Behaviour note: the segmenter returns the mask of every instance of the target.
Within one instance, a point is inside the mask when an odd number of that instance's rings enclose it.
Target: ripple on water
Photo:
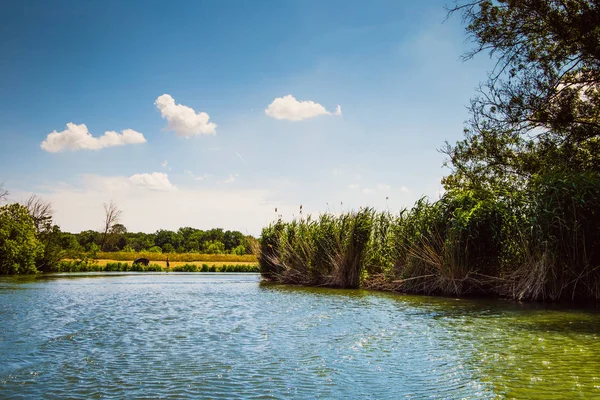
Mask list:
[[[600,360],[599,319],[596,313],[514,305],[509,303],[426,298],[350,291],[259,285],[257,275],[129,274],[55,278],[48,280],[0,280],[0,314],[2,321],[0,340],[0,396],[4,398],[326,398],[539,398],[600,396]]]

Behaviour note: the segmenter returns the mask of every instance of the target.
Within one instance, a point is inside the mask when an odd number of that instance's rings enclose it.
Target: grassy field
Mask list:
[[[238,261],[217,262],[206,260],[202,260],[193,262],[177,261],[171,261],[171,258],[169,256],[169,263],[171,269],[175,267],[184,265],[188,264],[195,265],[200,267],[204,264],[213,265],[217,267],[221,267],[224,265],[259,265],[255,258],[253,261],[246,262]],[[100,266],[104,266],[110,263],[115,263],[124,260],[108,259],[98,259],[93,261]],[[163,268],[166,268],[166,261],[153,261],[150,263],[159,265]]]
[[[217,254],[183,253],[172,253],[166,254],[147,252],[141,252],[137,253],[131,252],[98,252],[95,258],[99,261],[132,261],[138,258],[147,258],[153,263],[165,262],[165,267],[167,255],[172,267],[175,262],[189,263],[191,262],[200,263],[215,264],[222,263],[230,265],[237,263],[248,264],[257,263],[257,258],[253,255]]]

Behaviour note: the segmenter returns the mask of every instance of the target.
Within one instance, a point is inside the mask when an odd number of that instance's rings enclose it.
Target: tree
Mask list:
[[[105,214],[103,235],[102,242],[100,247],[102,251],[105,251],[105,247],[107,236],[109,232],[113,226],[120,223],[120,219],[122,216],[122,211],[118,209],[117,205],[112,200],[108,203],[103,204]]]
[[[37,231],[41,232],[49,230],[52,228],[52,220],[54,212],[51,203],[42,199],[36,195],[32,194],[27,201],[26,206],[34,222]]]
[[[25,206],[16,203],[0,207],[0,274],[9,274],[28,273],[36,271],[35,262],[36,258],[44,251],[44,245],[36,238],[36,229],[33,220]]]
[[[155,245],[161,247],[164,252],[166,244],[171,244],[173,251],[179,248],[181,241],[181,237],[176,232],[168,230],[158,230],[155,235]]]
[[[444,180],[445,187],[507,184],[521,186],[530,178],[538,173],[550,170],[590,171],[600,169],[600,7],[597,0],[479,0],[460,4],[449,11],[461,13],[467,24],[466,30],[477,46],[464,56],[466,60],[487,50],[496,60],[495,67],[470,104],[471,119],[466,130],[466,139],[453,146],[447,144],[443,151],[449,156],[448,163],[454,172]]]
[[[93,245],[97,246],[98,248],[96,251],[100,251],[98,245],[101,243],[102,237],[100,233],[92,230],[81,231],[78,235],[77,233],[77,238],[79,243],[86,251],[90,251],[90,246]]]
[[[165,253],[171,253],[175,252],[175,250],[174,246],[170,243],[167,243],[162,246],[162,252]]]
[[[204,242],[202,250],[205,254],[222,254],[226,252],[225,247],[223,243],[219,241],[215,241],[211,240],[212,241],[208,241]]]

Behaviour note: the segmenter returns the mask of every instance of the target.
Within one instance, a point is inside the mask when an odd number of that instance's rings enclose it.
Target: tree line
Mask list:
[[[24,204],[12,203],[0,207],[0,274],[12,274],[54,271],[61,259],[67,258],[76,259],[88,257],[95,257],[97,252],[133,252],[178,253],[231,254],[241,255],[251,254],[255,239],[238,231],[224,230],[220,228],[203,230],[185,226],[175,231],[161,229],[153,233],[129,232],[121,222],[122,213],[113,201],[104,204],[104,225],[100,231],[88,230],[77,233],[64,232],[54,223],[52,204],[33,194]],[[8,192],[0,182],[0,201],[6,201]]]

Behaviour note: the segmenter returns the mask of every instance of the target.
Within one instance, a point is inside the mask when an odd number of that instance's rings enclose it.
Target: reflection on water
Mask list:
[[[97,397],[128,398],[417,398],[591,398],[600,396],[600,315],[595,312],[485,300],[462,300],[319,288],[303,288],[259,283],[257,274],[143,274],[121,273],[0,279],[0,398],[93,398]]]

